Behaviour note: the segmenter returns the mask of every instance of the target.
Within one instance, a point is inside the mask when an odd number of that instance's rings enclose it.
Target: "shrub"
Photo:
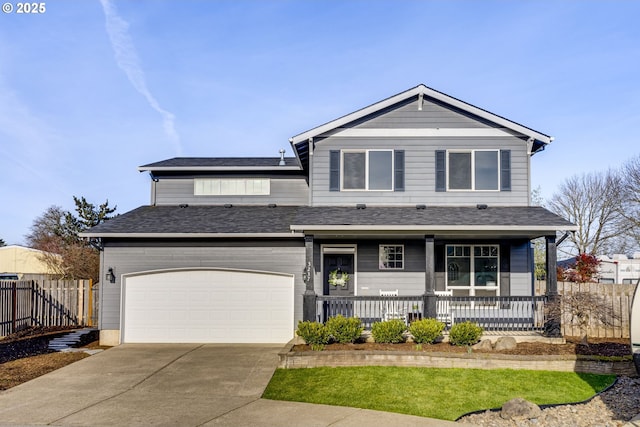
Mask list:
[[[329,334],[336,343],[353,343],[359,339],[363,331],[362,322],[357,317],[346,318],[342,315],[338,315],[329,319],[328,319],[325,326]]]
[[[301,337],[310,346],[312,350],[321,351],[329,341],[330,337],[329,333],[325,325],[317,322],[305,321],[300,321],[298,324],[297,335]]]
[[[469,346],[478,342],[483,332],[483,328],[476,324],[469,321],[461,323],[457,323],[452,326],[449,332],[449,339],[451,344],[459,346]]]
[[[418,344],[432,344],[437,338],[441,336],[445,327],[444,323],[432,318],[425,318],[423,319],[412,322],[409,327],[409,331],[413,337],[414,342]]]
[[[387,321],[377,322],[372,325],[371,332],[375,342],[380,343],[397,343],[404,342],[404,335],[403,335],[407,328],[403,320],[397,319],[393,319]]]

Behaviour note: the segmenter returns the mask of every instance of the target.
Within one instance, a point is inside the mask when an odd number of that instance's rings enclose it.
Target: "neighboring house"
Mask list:
[[[48,279],[56,275],[55,270],[50,267],[44,260],[45,257],[53,258],[57,257],[57,255],[31,248],[17,245],[0,246],[0,273],[9,273],[16,274],[20,280],[44,279]]]
[[[553,272],[556,263],[555,232],[576,230],[574,225],[543,208],[530,205],[530,158],[553,141],[549,136],[421,85],[290,138],[295,157],[250,158],[174,158],[139,167],[151,175],[151,203],[97,226],[82,235],[102,241],[101,277],[108,279],[100,289],[100,330],[103,343],[136,342],[285,342],[292,338],[298,320],[322,320],[339,312],[366,318],[367,324],[383,318],[381,290],[416,316],[440,317],[442,310],[456,309],[456,319],[473,318],[461,310],[481,307],[483,320],[507,316],[508,321],[536,323],[533,311],[539,312],[539,300],[534,300],[532,239],[543,236],[547,239],[547,264]],[[555,273],[548,276],[547,288],[551,296],[556,290]]]
[[[636,284],[640,278],[640,253],[634,253],[631,259],[623,254],[615,254],[610,257],[605,255],[597,257],[600,262],[599,269],[599,283],[605,283],[628,284]]]

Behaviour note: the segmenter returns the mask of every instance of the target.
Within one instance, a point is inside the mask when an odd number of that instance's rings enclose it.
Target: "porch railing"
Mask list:
[[[476,297],[438,296],[436,300],[436,318],[446,324],[447,330],[453,324],[469,320],[478,324],[486,331],[543,331],[546,323],[545,310],[547,296],[522,296]],[[426,315],[427,297],[422,295],[414,296],[362,296],[342,297],[317,295],[316,300],[316,316],[318,321],[324,323],[329,318],[340,314],[346,317],[357,317],[361,319],[366,329],[370,329],[373,323],[392,318],[400,318],[409,323],[414,320],[420,319]]]

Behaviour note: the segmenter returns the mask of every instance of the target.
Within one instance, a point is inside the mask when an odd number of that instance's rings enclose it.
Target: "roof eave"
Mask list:
[[[88,232],[80,233],[78,236],[88,238],[125,238],[138,239],[149,238],[153,239],[162,238],[303,238],[305,234],[292,231],[288,233],[209,233],[205,232],[201,233],[170,233],[152,232],[148,233],[138,232]]]

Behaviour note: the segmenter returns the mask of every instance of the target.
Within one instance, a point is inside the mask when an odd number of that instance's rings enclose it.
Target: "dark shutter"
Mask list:
[[[511,150],[500,150],[500,161],[501,191],[511,191]]]
[[[435,182],[436,192],[446,192],[446,150],[436,150],[435,155],[436,176]]]
[[[329,157],[329,167],[330,171],[329,184],[329,191],[340,191],[340,150],[331,150]]]
[[[394,184],[394,191],[405,191],[405,181],[404,177],[405,173],[405,154],[404,150],[394,150],[394,171],[395,175]]]

